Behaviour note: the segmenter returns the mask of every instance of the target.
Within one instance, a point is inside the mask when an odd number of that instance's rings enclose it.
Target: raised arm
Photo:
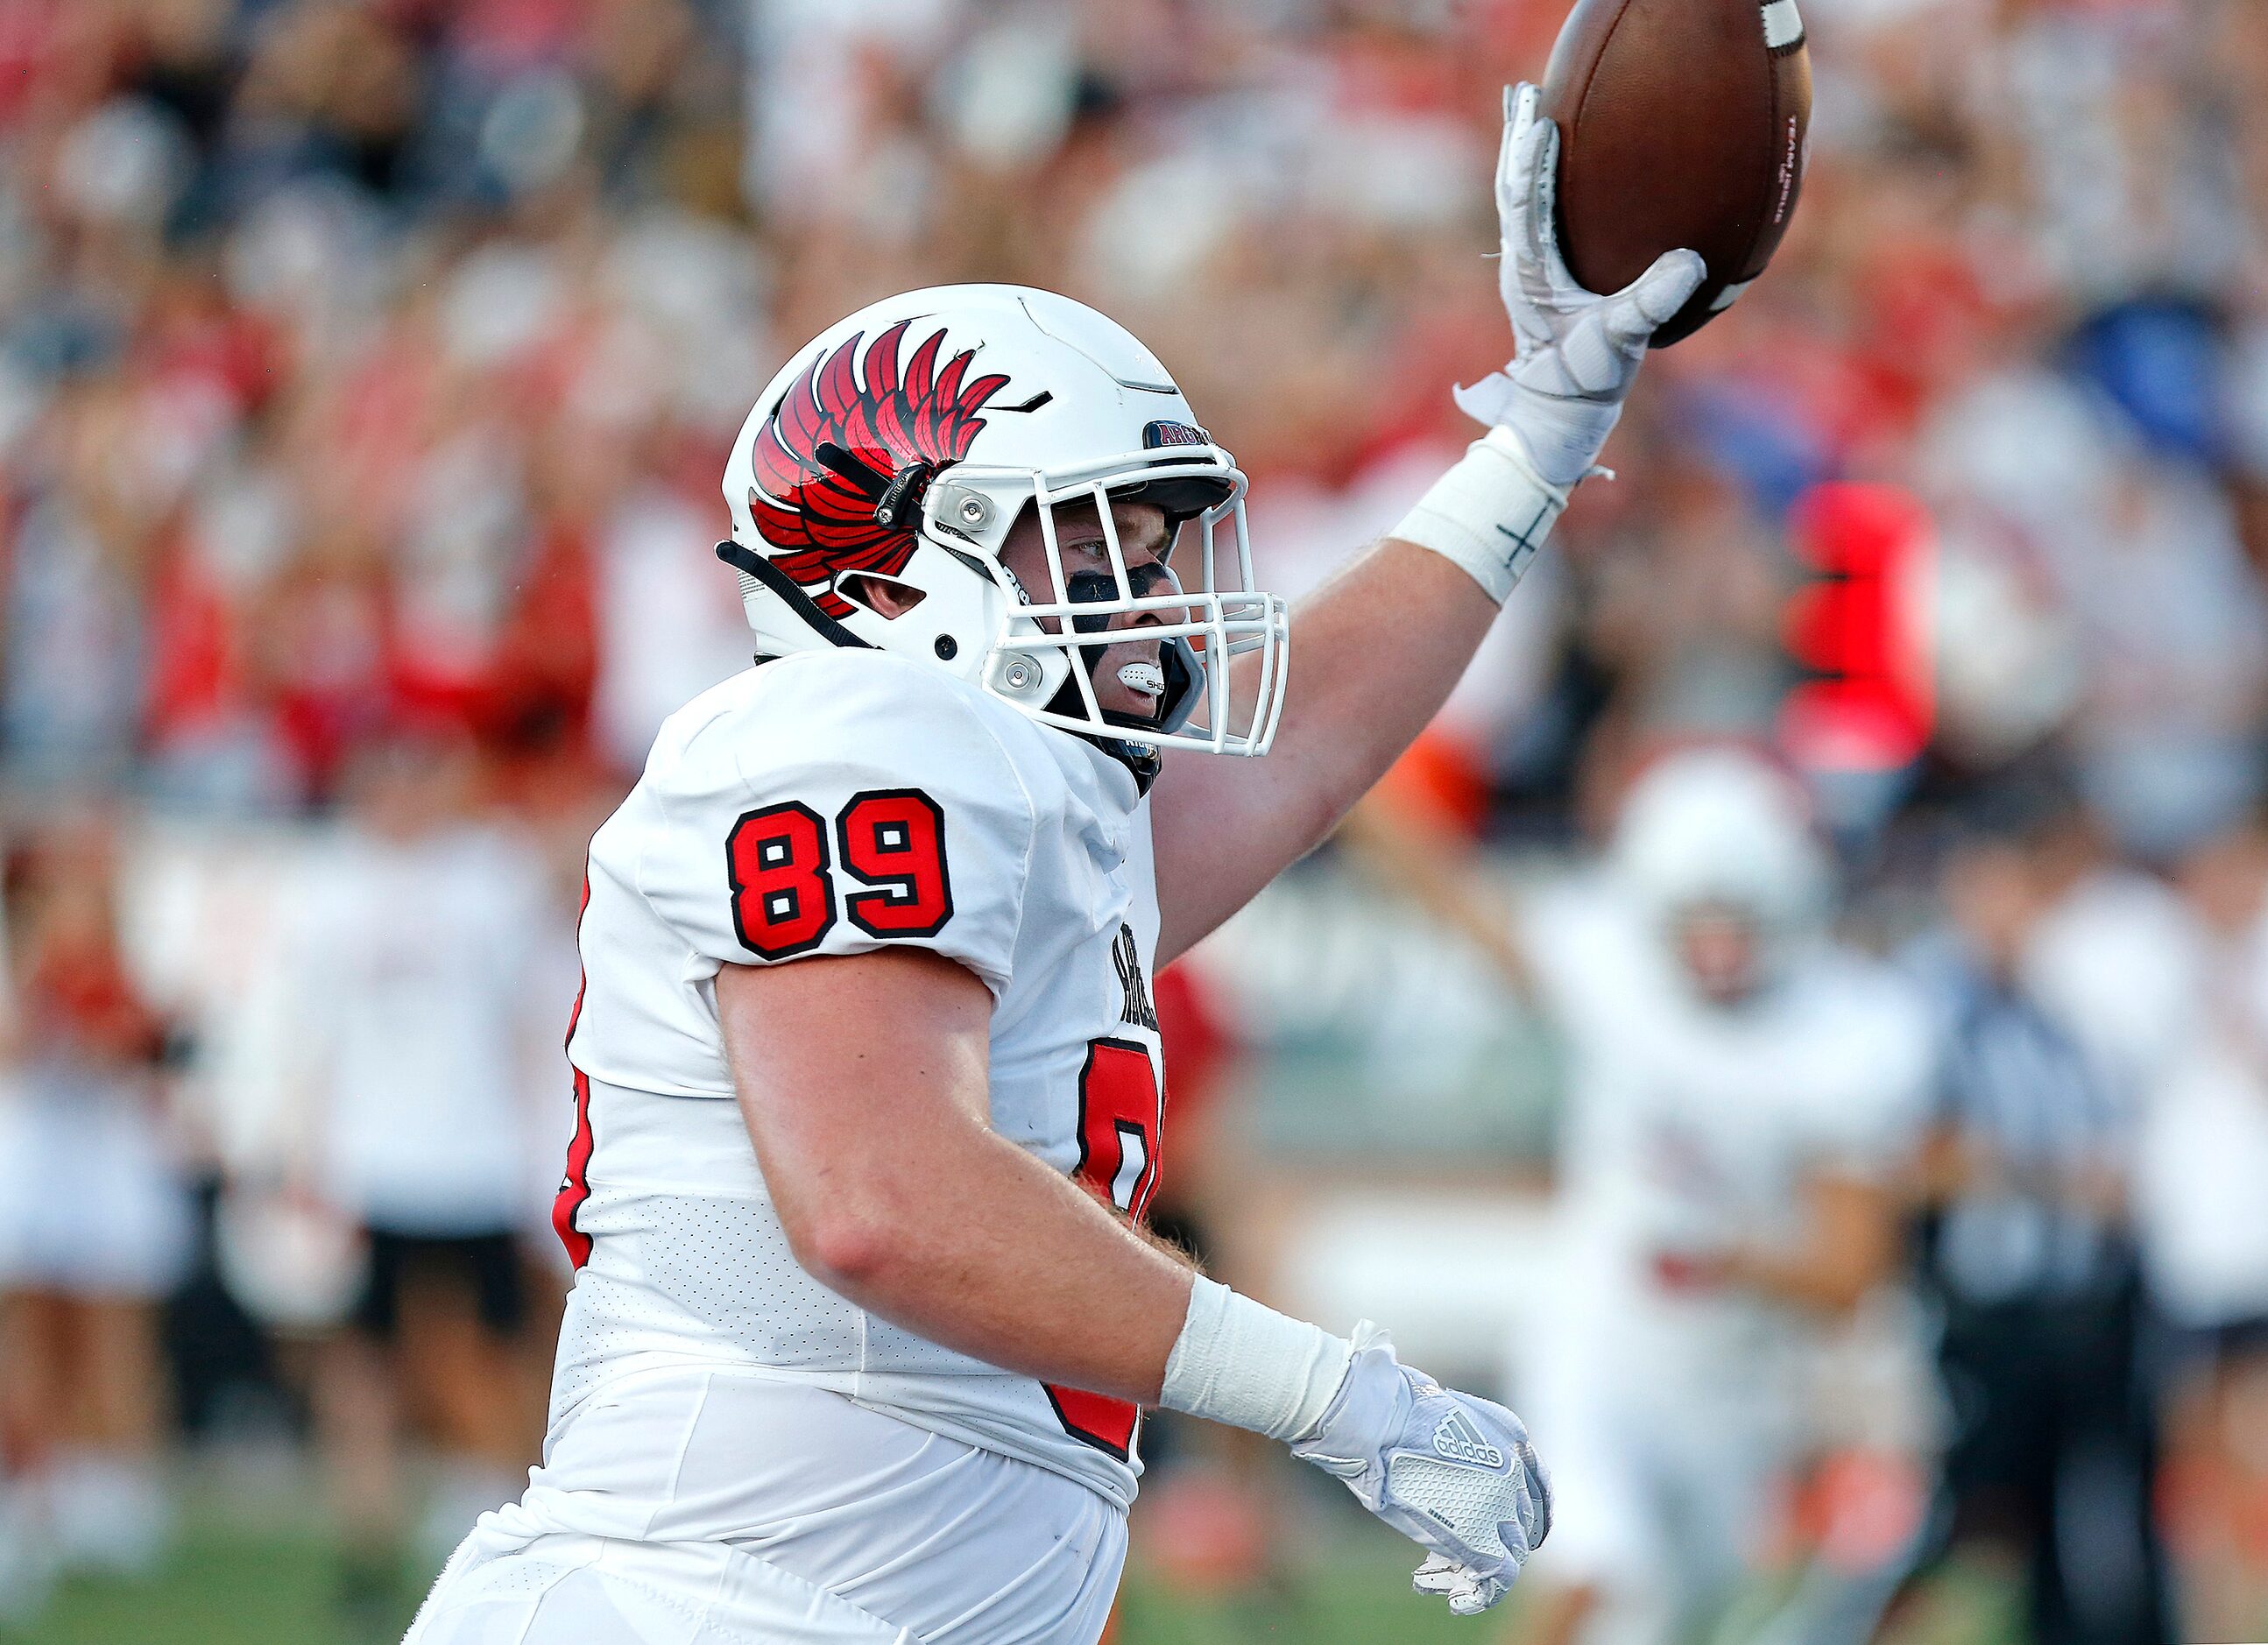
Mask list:
[[[1182,753],[1170,759],[1152,793],[1152,824],[1162,921],[1160,964],[1197,942],[1324,837],[1440,709],[1499,608],[1612,430],[1654,327],[1680,309],[1705,273],[1694,253],[1670,252],[1624,291],[1602,298],[1581,289],[1565,268],[1553,231],[1557,131],[1536,115],[1534,87],[1512,93],[1496,183],[1504,246],[1498,282],[1516,338],[1516,356],[1505,370],[1458,393],[1458,404],[1490,429],[1396,528],[1298,606],[1292,620],[1290,687],[1273,751],[1264,760],[1226,760]]]
[[[1498,609],[1468,573],[1439,554],[1389,539],[1360,554],[1299,608],[1293,619],[1292,651],[1295,667],[1273,750],[1263,760],[1226,760],[1200,754],[1171,756],[1152,792],[1152,805],[1161,922],[1158,959],[1161,967],[1220,923],[1289,865],[1319,845],[1439,711]]]

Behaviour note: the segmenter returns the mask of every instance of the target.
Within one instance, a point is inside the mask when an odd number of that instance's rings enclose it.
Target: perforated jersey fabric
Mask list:
[[[580,1266],[563,1327],[551,1401],[554,1428],[621,1377],[666,1366],[758,1369],[836,1392],[923,1428],[1070,1477],[1122,1509],[1132,1499],[1140,1465],[1132,1407],[1041,1386],[898,1329],[822,1287],[795,1262],[733,1095],[714,1005],[713,980],[722,965],[775,965],[909,944],[951,957],[992,988],[990,1120],[995,1131],[1136,1213],[1155,1184],[1163,1073],[1147,976],[1158,927],[1146,811],[1126,769],[1084,741],[1042,727],[973,687],[886,652],[799,653],[758,666],[698,698],[666,724],[637,787],[593,838],[580,941],[585,980],[568,1049],[578,1077],[579,1137],[556,1221]]]

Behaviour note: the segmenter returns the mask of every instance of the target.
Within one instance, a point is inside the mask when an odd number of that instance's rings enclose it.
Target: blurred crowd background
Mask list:
[[[1491,262],[1499,86],[1542,70],[1560,0],[0,0],[0,904],[7,936],[0,1136],[0,1636],[197,1640],[185,1561],[228,1639],[383,1636],[478,1509],[503,1499],[534,1452],[564,1267],[547,1221],[571,1120],[563,1057],[581,852],[672,709],[748,661],[716,478],[755,393],[805,338],[873,297],[964,278],[1050,286],[1098,305],[1151,343],[1248,473],[1261,584],[1294,595],[1394,520],[1473,434],[1447,399],[1508,351]],[[1228,1278],[1341,1327],[1374,1312],[1426,1366],[1535,1400],[1547,1458],[1565,1268],[1584,1236],[1587,1067],[1643,990],[1607,979],[1603,1026],[1552,973],[1582,942],[1544,914],[1600,878],[1632,776],[1694,745],[1744,749],[1801,782],[1832,860],[1806,937],[1892,1006],[1807,1064],[1880,1074],[1879,1124],[1841,1124],[1844,1086],[1793,1076],[1787,1116],[1740,1123],[1769,1170],[1655,1245],[1640,1311],[1668,1343],[1731,1325],[1679,1313],[1690,1291],[1739,1291],[1812,1374],[1769,1394],[1778,1428],[1714,1575],[1648,1541],[1712,1506],[1624,1502],[1501,1636],[1600,1639],[1828,1639],[1859,1612],[2009,1641],[2257,1638],[2268,1617],[2268,10],[2249,0],[1805,0],[1818,97],[1803,206],[1768,276],[1704,334],[1653,360],[1620,431],[1454,702],[1346,844],[1305,865],[1160,986],[1176,1076],[1164,1201]],[[1420,1638],[1410,1612],[1297,1612],[1301,1550],[1357,1529],[1235,1447],[1168,1431],[1144,1498],[1125,1638]],[[1809,1263],[1736,1263],[1738,1204],[1765,1208]],[[261,1607],[306,1571],[323,1619],[264,1633]],[[1668,1487],[1715,1464],[1607,1458],[1595,1474]],[[1635,1446],[1652,1417],[1597,1394],[1587,1428]],[[1705,983],[1710,935],[1679,926],[1671,947]],[[1735,1061],[1725,1100],[1779,1078]]]

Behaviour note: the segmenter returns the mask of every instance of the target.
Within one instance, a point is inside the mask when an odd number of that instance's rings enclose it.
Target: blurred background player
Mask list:
[[[168,1025],[145,1002],[121,955],[114,836],[100,812],[77,808],[53,814],[18,840],[8,855],[4,886],[7,943],[6,1069],[0,1079],[0,1615],[34,1600],[43,1566],[145,1575],[164,1553],[171,1515],[161,1449],[167,1405],[158,1335],[159,1305],[180,1274],[189,1248],[188,1205],[170,1148],[161,1071]]]
[[[2150,1645],[2172,1638],[2166,1560],[2154,1518],[2158,1451],[2155,1377],[2145,1354],[2148,1318],[2129,1176],[2143,1108],[2190,1024],[2186,932],[2170,895],[2156,882],[2103,863],[2096,834],[2059,783],[2015,785],[1965,821],[1946,856],[1940,878],[1946,925],[1917,955],[1939,1017],[1933,1098],[1918,1173],[1924,1216],[1920,1281],[1939,1318],[1938,1353],[1948,1430],[1936,1502],[1918,1546],[1920,1568],[1957,1554],[2020,1577],[2029,1636],[2039,1645]],[[1893,1624],[1912,1618],[1911,1587],[1889,1608]]]
[[[2249,1551],[2264,1524],[2260,1510],[2268,1499],[2268,1218],[2260,1215],[2259,1185],[2268,1181],[2268,831],[2248,813],[2185,851],[2174,877],[2197,936],[2197,970],[2188,992],[2194,1023],[2144,1117],[2133,1170],[2133,1194],[2149,1288],[2175,1333],[2163,1490],[2168,1536],[2180,1550],[2183,1623],[2200,1639],[2237,1638],[2252,1630],[2268,1597]]]
[[[1498,896],[1441,853],[1441,836],[1374,809],[1353,830],[1359,850],[1484,948],[1564,1037],[1572,1068],[1557,1169],[1557,1271],[1515,1357],[1528,1371],[1539,1437],[1563,1448],[1556,1478],[1562,1509],[1547,1567],[1556,1590],[1531,1637],[1553,1641],[1684,1640],[1714,1621],[1781,1536],[1794,1476],[1813,1436],[1804,1419],[1806,1353],[1821,1325],[1839,1319],[1896,1269],[1898,1173],[1918,1119],[1928,1068],[1926,1022],[1918,1000],[1889,969],[1834,939],[1834,870],[1793,779],[1746,749],[1705,745],[1666,753],[1641,771],[1623,799],[1597,870],[1528,897],[1508,920]]]
[[[348,1219],[362,1236],[364,1278],[342,1327],[324,1346],[316,1368],[314,1412],[346,1551],[342,1583],[350,1605],[390,1620],[407,1526],[406,1428],[430,1428],[442,1465],[417,1546],[445,1551],[479,1512],[512,1495],[534,1447],[536,1386],[521,1338],[528,1318],[520,1237],[530,1223],[532,1134],[546,1134],[528,1107],[527,1065],[556,1041],[556,999],[530,997],[531,966],[550,920],[536,856],[474,813],[479,764],[467,733],[445,721],[409,719],[370,739],[350,759],[344,782],[348,824],[309,864],[282,944],[304,1126],[293,1190]]]

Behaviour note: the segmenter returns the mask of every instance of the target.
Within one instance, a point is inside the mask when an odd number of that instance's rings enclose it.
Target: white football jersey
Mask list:
[[[795,1262],[733,1098],[712,990],[720,965],[770,965],[907,944],[953,957],[986,982],[996,998],[990,1033],[990,1121],[995,1130],[1138,1217],[1157,1176],[1163,1073],[1146,976],[1158,930],[1146,808],[1128,770],[1087,742],[1039,725],[974,687],[886,651],[799,652],[753,668],[700,696],[666,723],[636,789],[593,838],[579,939],[585,979],[569,1036],[579,1120],[554,1220],[579,1270],[567,1305],[552,1393],[553,1428],[597,1391],[637,1372],[691,1365],[752,1368],[834,1390],[917,1426],[1069,1475],[1123,1506],[1138,1474],[1134,1406],[1007,1373],[887,1323],[821,1285]]]
[[[1800,1318],[1742,1289],[1689,1283],[1680,1262],[1745,1240],[1774,1244],[1799,1235],[1804,1224],[1803,1183],[1815,1171],[1880,1179],[1913,1143],[1924,1118],[1933,1062],[1929,1017],[1917,994],[1890,968],[1822,940],[1790,963],[1783,980],[1743,1007],[1726,1010],[1704,1004],[1683,980],[1666,945],[1610,884],[1574,884],[1536,900],[1529,916],[1530,951],[1572,1056],[1569,1110],[1561,1154],[1562,1208],[1572,1239],[1567,1289],[1577,1335],[1596,1325],[1611,1361],[1647,1370],[1645,1383],[1698,1398],[1697,1384],[1720,1384],[1733,1399],[1776,1398],[1764,1366],[1799,1338]]]

